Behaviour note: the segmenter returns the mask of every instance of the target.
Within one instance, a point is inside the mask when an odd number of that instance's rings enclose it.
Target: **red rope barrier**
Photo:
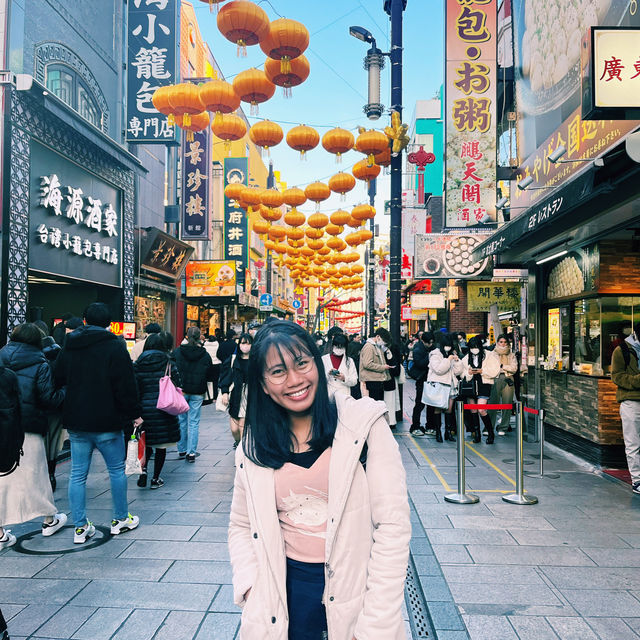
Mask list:
[[[464,404],[463,408],[466,410],[509,410],[513,409],[514,405],[512,404]]]
[[[534,409],[526,407],[524,407],[523,410],[525,413],[529,413],[534,415],[538,415],[539,414],[539,410]]]

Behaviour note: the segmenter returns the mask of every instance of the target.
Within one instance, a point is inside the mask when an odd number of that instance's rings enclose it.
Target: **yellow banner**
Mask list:
[[[513,283],[505,282],[500,283],[484,281],[467,281],[467,310],[477,312],[489,312],[492,305],[497,305],[499,311],[514,311],[520,309],[521,299],[521,285],[517,282]]]

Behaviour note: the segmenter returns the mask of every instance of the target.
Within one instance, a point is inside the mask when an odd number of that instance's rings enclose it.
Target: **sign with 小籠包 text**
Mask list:
[[[446,0],[446,94],[445,127],[446,133],[445,228],[469,227],[496,221],[496,99],[497,17],[496,0]]]
[[[121,287],[122,237],[122,195],[121,191],[52,150],[32,141],[31,146],[31,165],[29,227],[30,232],[29,253],[29,268],[41,272],[117,287]]]
[[[159,87],[177,83],[177,0],[128,0],[127,65],[127,118],[126,141],[141,144],[175,142],[176,137],[175,128],[168,125],[168,116],[158,112],[152,102],[153,94]]]
[[[467,311],[472,312],[489,312],[492,305],[497,305],[498,311],[516,311],[520,309],[521,293],[521,286],[519,282],[511,283],[498,283],[483,281],[467,281]]]
[[[244,290],[246,278],[246,269],[249,263],[248,234],[248,216],[246,211],[240,207],[236,201],[229,199],[225,194],[224,199],[224,241],[225,259],[236,261],[236,284]],[[229,184],[237,183],[248,185],[248,157],[233,157],[224,159],[224,188]]]
[[[209,126],[205,130],[193,133],[193,139],[184,141],[183,147],[182,180],[182,207],[181,240],[201,240],[205,241],[209,239],[209,204],[210,174],[210,141]]]

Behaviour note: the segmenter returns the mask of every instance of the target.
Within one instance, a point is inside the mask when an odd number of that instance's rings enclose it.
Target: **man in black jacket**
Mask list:
[[[114,517],[111,523],[111,534],[116,535],[138,527],[139,519],[128,512],[123,428],[133,420],[135,427],[142,422],[135,378],[131,359],[116,335],[107,330],[112,319],[108,306],[100,302],[89,305],[84,314],[86,325],[68,334],[64,348],[57,361],[56,380],[60,386],[66,385],[66,395],[63,407],[63,423],[68,430],[71,447],[72,466],[69,484],[69,499],[75,526],[74,543],[81,544],[95,534],[95,527],[86,517],[86,482],[94,448],[98,448],[104,459],[109,473],[114,507]]]
[[[432,332],[428,331],[421,334],[421,339],[417,341],[413,349],[413,364],[410,371],[412,376],[416,381],[416,392],[415,403],[412,415],[412,423],[410,429],[410,434],[415,435],[425,435],[426,431],[420,424],[422,411],[425,405],[421,402],[424,388],[424,384],[428,376],[429,364],[429,356],[434,344],[434,336]],[[431,427],[435,413],[433,407],[427,407],[427,428]]]

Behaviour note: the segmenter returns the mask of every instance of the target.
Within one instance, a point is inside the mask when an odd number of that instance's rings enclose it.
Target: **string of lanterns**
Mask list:
[[[406,144],[406,125],[401,124],[398,114],[384,132],[359,128],[358,135],[339,127],[332,128],[321,137],[316,128],[303,124],[294,126],[285,133],[280,125],[268,119],[259,121],[249,127],[245,119],[236,113],[242,103],[249,104],[250,114],[257,114],[260,105],[270,100],[280,86],[286,99],[291,97],[293,88],[305,82],[310,74],[310,65],[304,54],[309,45],[309,32],[302,23],[282,17],[271,21],[263,9],[249,0],[201,0],[217,11],[216,22],[220,33],[237,47],[238,57],[246,56],[247,47],[258,45],[266,57],[263,69],[251,68],[238,73],[230,82],[215,77],[199,85],[189,82],[159,87],[151,100],[158,111],[167,117],[169,125],[185,129],[187,140],[193,139],[193,133],[209,127],[229,152],[232,143],[248,136],[252,143],[266,153],[284,141],[288,147],[299,153],[301,160],[320,145],[340,163],[344,154],[354,149],[366,157],[355,162],[350,171],[338,171],[325,182],[319,180],[309,183],[304,189],[293,187],[281,191],[230,183],[224,190],[225,197],[249,214],[259,213],[251,227],[264,241],[265,249],[273,253],[278,265],[287,268],[296,285],[306,289],[332,287],[346,290],[363,288],[364,265],[358,263],[361,255],[354,249],[372,239],[372,232],[364,227],[366,221],[375,217],[375,208],[368,204],[357,205],[349,211],[340,208],[329,215],[320,212],[320,204],[336,193],[343,202],[359,181],[367,184],[391,163],[391,154],[399,153]],[[340,312],[346,320],[363,314],[342,309],[342,305],[362,299],[351,298],[326,307]],[[308,202],[315,204],[315,211],[307,216],[297,208]]]

